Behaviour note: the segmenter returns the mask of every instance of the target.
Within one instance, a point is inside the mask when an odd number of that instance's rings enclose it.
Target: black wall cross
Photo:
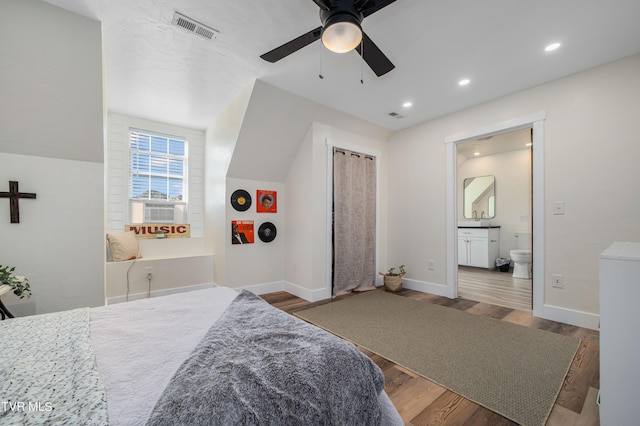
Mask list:
[[[9,181],[9,192],[0,192],[0,198],[10,198],[10,213],[11,223],[19,223],[19,198],[36,199],[36,193],[23,193],[19,192],[18,187],[18,181]]]

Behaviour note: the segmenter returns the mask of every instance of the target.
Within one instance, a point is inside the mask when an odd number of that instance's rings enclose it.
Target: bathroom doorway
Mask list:
[[[461,142],[456,145],[457,156],[458,242],[458,296],[467,299],[522,310],[532,310],[532,282],[531,275],[514,274],[514,262],[497,267],[496,259],[500,258],[503,262],[513,257],[511,249],[531,249],[532,217],[532,127],[519,129]],[[517,268],[522,271],[522,261]],[[530,261],[525,267],[529,271]],[[484,181],[489,183],[485,188]]]
[[[447,157],[447,184],[446,217],[447,225],[446,229],[447,243],[447,283],[444,295],[453,299],[458,297],[458,181],[457,171],[458,167],[457,145],[469,141],[482,139],[508,132],[524,129],[532,129],[533,145],[531,149],[532,191],[531,212],[530,216],[532,233],[532,312],[534,316],[544,317],[545,308],[544,303],[544,171],[544,128],[545,112],[538,112],[451,135],[445,138]],[[500,192],[500,182],[497,182],[497,197]]]

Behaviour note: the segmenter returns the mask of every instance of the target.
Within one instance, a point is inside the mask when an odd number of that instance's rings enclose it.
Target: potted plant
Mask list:
[[[4,266],[0,265],[0,285],[7,285],[11,287],[14,294],[20,298],[24,298],[26,296],[28,299],[31,295],[30,285],[27,279],[23,276],[13,274],[15,267]]]
[[[159,229],[154,232],[156,236],[156,238],[161,239],[166,237],[166,232],[163,230]]]
[[[398,292],[402,289],[402,278],[406,273],[405,269],[405,265],[399,265],[399,272],[396,273],[394,266],[385,273],[380,272],[379,274],[384,277],[384,281],[385,291]]]

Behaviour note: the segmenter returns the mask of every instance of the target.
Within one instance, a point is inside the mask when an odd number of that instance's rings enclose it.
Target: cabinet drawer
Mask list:
[[[458,228],[458,236],[461,237],[479,237],[488,238],[489,233],[489,229],[485,228],[480,228],[476,229],[472,228]]]

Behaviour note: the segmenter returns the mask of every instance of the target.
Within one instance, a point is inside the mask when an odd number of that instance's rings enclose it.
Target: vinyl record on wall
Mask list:
[[[231,204],[235,210],[240,211],[245,211],[249,209],[252,203],[251,195],[245,190],[240,189],[233,192],[231,196]]]
[[[274,240],[276,236],[277,232],[276,228],[274,224],[270,222],[265,222],[261,224],[258,230],[258,235],[261,241],[268,243]]]

